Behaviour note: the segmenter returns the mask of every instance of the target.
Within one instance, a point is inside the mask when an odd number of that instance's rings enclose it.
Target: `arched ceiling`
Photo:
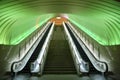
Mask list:
[[[70,21],[76,25],[87,34],[95,40],[102,45],[120,45],[120,2],[113,0],[0,0],[0,44],[13,45],[15,45],[19,43],[40,26],[46,22],[46,21],[55,16],[60,14],[64,14]]]

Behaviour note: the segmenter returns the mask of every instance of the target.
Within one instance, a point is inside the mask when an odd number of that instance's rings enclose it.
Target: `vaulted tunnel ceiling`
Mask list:
[[[14,45],[18,44],[29,35],[39,27],[37,26],[40,26],[50,19],[51,18],[57,15],[62,14],[70,20],[70,21],[76,25],[87,34],[95,40],[102,45],[120,45],[120,3],[119,1],[111,0],[0,0],[0,44],[10,45]]]

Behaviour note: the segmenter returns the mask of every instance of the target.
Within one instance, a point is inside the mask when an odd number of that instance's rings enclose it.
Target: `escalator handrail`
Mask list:
[[[78,51],[76,46],[75,45],[73,40],[68,30],[67,31],[67,26],[66,28],[64,21],[63,23],[64,29],[70,43],[69,43],[73,53],[74,57],[75,60],[76,58],[75,62],[76,60],[75,64],[76,62],[76,67],[77,65],[79,69],[76,70],[79,70],[81,72],[88,73],[86,72],[90,72],[89,71],[88,67],[86,70],[86,67],[83,65],[86,64],[88,65],[82,58],[79,54],[79,51]],[[83,66],[84,66],[84,67],[83,68]],[[79,73],[80,72],[78,72],[78,73]]]
[[[55,22],[54,21],[47,36],[44,42],[40,52],[37,58],[32,64],[31,69],[31,73],[37,73],[42,74],[43,68],[41,67],[45,66],[43,64],[45,60],[46,55],[50,41],[50,39],[52,35],[54,27]],[[33,66],[33,67],[32,68],[32,66]]]
[[[86,54],[93,65],[98,71],[103,72],[107,72],[108,70],[108,66],[106,62],[101,61],[96,58],[88,48],[84,42],[82,41],[78,35],[74,30],[75,30],[72,25],[68,22],[67,23],[69,26],[71,30],[76,37],[76,38],[80,45],[80,42],[83,42],[81,43],[85,45],[83,46],[87,49],[85,50],[84,49],[82,44],[81,48],[82,47],[85,52],[87,50],[87,52],[91,53],[90,54],[88,54],[92,56],[90,58],[87,53]],[[100,67],[104,67],[104,70],[101,70]],[[94,64],[93,61],[91,59],[94,59]],[[96,68],[96,66],[97,66],[97,67]]]
[[[25,66],[26,65],[30,57],[31,57],[32,53],[30,55],[29,52],[34,47],[35,50],[35,47],[34,44],[37,44],[38,45],[39,42],[38,42],[38,40],[41,40],[42,36],[45,34],[46,31],[46,28],[48,28],[48,25],[50,25],[50,22],[49,22],[45,25],[45,27],[43,27],[43,29],[40,31],[40,34],[38,35],[38,38],[33,42],[32,46],[28,49],[28,51],[26,52],[25,56],[18,61],[15,61],[12,63],[12,65],[11,65],[11,72],[15,73],[14,72],[18,72],[21,71]],[[20,68],[19,69],[18,68],[16,69],[16,67],[22,66],[21,65],[25,65]],[[24,61],[26,62],[23,64]],[[37,34],[37,33],[36,34]],[[18,69],[18,70],[17,70]]]

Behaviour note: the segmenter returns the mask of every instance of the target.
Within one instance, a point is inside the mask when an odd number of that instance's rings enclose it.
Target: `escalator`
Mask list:
[[[97,71],[89,59],[85,52],[82,48],[78,41],[77,40],[68,26],[69,25],[65,23],[66,26],[75,44],[81,56],[84,61],[89,63],[89,67],[90,71],[88,72],[93,73],[99,73],[99,71]]]
[[[43,36],[41,40],[37,46],[35,50],[32,54],[25,67],[19,72],[17,73],[30,73],[30,68],[31,62],[34,62],[37,58],[39,54],[39,52],[40,52],[44,42],[47,36],[52,25],[52,23],[51,23]]]
[[[53,33],[52,40],[51,40],[47,55],[47,57],[44,68],[43,74],[77,74],[74,64],[70,50],[67,40],[66,40],[63,26],[55,26]]]

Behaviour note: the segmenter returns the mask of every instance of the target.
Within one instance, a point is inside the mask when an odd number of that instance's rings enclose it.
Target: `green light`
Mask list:
[[[17,19],[15,23],[11,25],[12,26],[5,29],[4,30],[2,29],[3,28],[7,27],[5,25],[4,27],[5,23],[2,27],[1,29],[2,30],[3,30],[2,32],[1,36],[0,34],[1,39],[0,40],[0,44],[13,45],[14,45],[18,44],[33,32],[38,28],[38,25],[40,27],[52,17],[53,17],[53,14],[49,14],[41,15],[37,16],[39,15],[33,15],[29,14],[31,15],[28,14],[27,16],[22,16],[18,21]],[[40,18],[38,24],[36,24],[36,20],[39,16]]]
[[[87,34],[92,38],[102,45],[120,45],[120,3],[114,0],[31,0],[33,1],[25,0],[1,0],[0,3],[0,44],[10,45],[14,45],[18,44],[34,31],[36,30],[38,26],[40,26],[46,22],[49,19],[57,15],[62,14],[66,14],[69,16],[69,20],[76,25]],[[38,25],[36,25],[36,20],[38,20]],[[40,18],[39,20],[37,19]]]
[[[91,16],[91,15],[88,11],[89,16],[85,14],[83,15],[77,15],[69,14],[68,17],[69,15],[69,20],[73,23],[83,31],[86,33],[100,44],[103,45],[119,45],[120,43],[120,34],[119,36],[120,32],[120,27],[119,20],[116,18],[120,16],[116,14],[116,16],[112,16],[107,14],[102,15],[104,14],[99,14],[97,13]]]
[[[47,20],[51,18],[50,14],[49,16],[47,15],[42,15],[41,17],[40,15],[40,20],[39,24],[36,24],[38,25],[31,28],[28,30],[26,30],[26,32],[21,34],[15,38],[14,37],[11,41],[11,44],[18,44],[19,43],[33,32],[39,27],[36,26],[40,26],[40,27],[47,21],[49,21]],[[49,17],[46,17],[47,16]]]

